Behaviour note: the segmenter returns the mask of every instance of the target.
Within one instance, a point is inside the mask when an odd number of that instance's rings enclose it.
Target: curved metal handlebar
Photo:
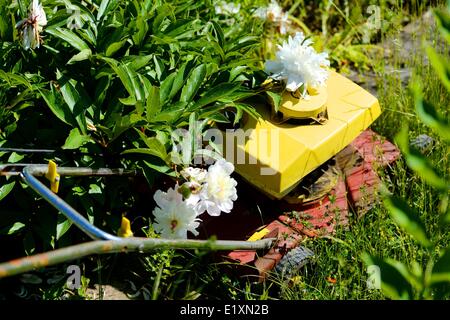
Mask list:
[[[42,166],[36,166],[35,168],[31,165],[23,168],[21,175],[22,178],[29,186],[63,214],[84,232],[94,240],[120,240],[121,238],[110,234],[94,226],[84,217],[62,199],[56,195],[42,183],[38,179],[34,177],[34,173],[40,173],[42,170]]]
[[[0,175],[20,175],[24,182],[64,215],[92,239],[99,240],[72,246],[3,263],[0,263],[0,278],[6,277],[25,272],[35,269],[94,254],[133,251],[143,252],[159,248],[190,249],[231,250],[246,250],[269,249],[277,242],[278,238],[269,238],[251,242],[247,241],[223,240],[201,240],[134,238],[122,238],[108,233],[94,226],[83,216],[38,180],[35,176],[44,176],[47,172],[47,166],[38,164],[15,164],[13,165],[0,165]],[[69,168],[58,168],[59,175],[102,176],[120,175],[127,176],[137,175],[137,172],[123,169],[111,169]]]

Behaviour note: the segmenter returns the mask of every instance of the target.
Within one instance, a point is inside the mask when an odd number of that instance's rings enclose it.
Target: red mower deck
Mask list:
[[[299,245],[305,237],[312,238],[334,233],[338,226],[344,227],[349,224],[349,212],[355,212],[359,218],[377,203],[378,191],[381,181],[377,171],[390,165],[399,158],[400,152],[392,143],[370,130],[366,130],[335,157],[338,174],[337,182],[329,193],[317,200],[296,204],[291,204],[284,201],[274,201],[267,199],[259,199],[264,206],[276,203],[275,207],[284,213],[267,217],[263,215],[251,214],[249,208],[258,197],[257,193],[246,195],[236,205],[234,212],[239,212],[239,217],[232,213],[209,219],[205,216],[205,224],[203,236],[216,235],[218,239],[248,239],[254,231],[264,229],[264,238],[276,236],[279,240],[276,246],[264,253],[260,253],[254,250],[236,250],[226,254],[226,260],[233,262],[240,274],[248,276],[253,275],[262,281],[267,275],[285,255],[289,251]]]

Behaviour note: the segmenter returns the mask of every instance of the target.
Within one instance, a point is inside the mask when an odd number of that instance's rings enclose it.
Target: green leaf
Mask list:
[[[415,101],[416,111],[421,120],[427,125],[436,131],[446,142],[450,143],[450,125],[442,116],[437,113],[435,108],[430,104],[423,99],[420,87],[420,85],[416,83],[413,88],[413,90]]]
[[[450,66],[448,62],[448,59],[438,54],[435,49],[430,46],[426,47],[427,54],[433,67],[448,91],[450,91]]]
[[[143,101],[145,97],[141,83],[139,83],[137,73],[133,71],[127,66],[119,66],[116,71],[118,74],[129,94],[137,100],[135,101]]]
[[[229,43],[225,48],[226,53],[231,52],[238,51],[244,48],[258,44],[261,40],[259,37],[255,36],[247,36],[240,38],[235,41]]]
[[[90,136],[81,134],[78,128],[75,128],[70,131],[70,133],[61,149],[77,149],[83,145],[91,140]]]
[[[440,31],[442,35],[446,40],[449,44],[450,42],[450,13],[447,9],[447,11],[438,9],[435,9],[434,12],[439,28]]]
[[[94,93],[95,98],[94,105],[96,105],[100,110],[100,107],[103,103],[105,99],[107,96],[108,89],[111,83],[111,77],[107,76],[100,78],[97,82],[97,84],[95,90],[95,95]]]
[[[119,50],[120,50],[127,41],[127,39],[124,39],[124,40],[112,43],[113,44],[109,45],[106,51],[106,56],[109,57],[113,55]]]
[[[155,86],[150,86],[146,102],[146,116],[148,121],[150,122],[156,114],[160,112],[161,111],[160,96],[160,92],[159,88]]]
[[[450,248],[447,248],[443,255],[436,263],[433,268],[433,269],[430,281],[433,283],[444,282],[450,282]]]
[[[261,116],[256,110],[253,106],[247,104],[241,103],[237,103],[233,105],[235,106],[237,110],[241,110],[244,111],[250,116],[254,119],[257,120],[261,118]]]
[[[226,97],[231,94],[238,89],[239,89],[240,85],[241,84],[231,83],[222,83],[208,90],[202,97],[193,107],[194,108],[190,111],[194,111],[205,106],[209,104],[217,101]]]
[[[12,234],[16,233],[25,227],[25,224],[24,224],[20,222],[16,222],[12,227],[11,225],[11,229],[10,227],[7,233],[8,235],[12,235]]]
[[[197,20],[185,19],[180,19],[170,24],[163,32],[164,32],[164,36],[167,37],[178,39],[184,38],[194,34],[196,30],[195,23],[199,22]]]
[[[155,115],[155,116],[152,120],[152,122],[163,122],[172,123],[177,120],[178,120],[185,110],[187,103],[183,102],[178,102],[167,108],[163,110],[159,113]]]
[[[25,155],[14,152],[12,152],[8,158],[7,162],[10,163],[17,163],[21,161],[25,158]]]
[[[6,72],[0,69],[0,79],[2,79],[8,83],[11,87],[15,87],[21,85],[22,85],[30,89],[33,89],[33,87],[29,80],[24,76],[17,74],[12,73],[10,72]]]
[[[414,211],[402,200],[392,196],[384,197],[384,203],[385,207],[389,210],[391,216],[396,223],[398,225],[408,233],[416,240],[424,246],[429,248],[432,244],[428,239],[426,232],[425,226],[418,214]]]
[[[176,95],[183,86],[186,81],[189,72],[192,64],[190,61],[184,63],[176,73],[176,77],[175,77],[169,94],[167,99],[170,100]]]
[[[57,70],[57,79],[60,86],[60,91],[64,99],[77,123],[79,128],[83,134],[87,134],[87,125],[85,115],[85,110],[90,107],[90,103],[87,97],[80,94],[76,87],[77,84],[75,80],[70,79]]]
[[[72,225],[72,221],[68,219],[63,215],[59,213],[58,218],[58,220],[56,228],[56,240],[58,240],[69,230]]]
[[[159,150],[161,154],[166,154],[166,150],[164,146],[161,142],[157,137],[148,137],[140,130],[135,128],[135,130],[139,135],[141,139],[146,145],[149,149],[152,149]]]
[[[400,300],[398,299],[407,300],[413,298],[412,286],[407,277],[405,277],[405,271],[407,268],[402,264],[396,261],[390,259],[386,260],[383,260],[377,257],[371,256],[367,254],[363,254],[363,260],[367,266],[374,266],[379,269],[379,274],[381,282],[381,288],[384,293],[392,299]]]
[[[161,78],[165,71],[165,66],[161,59],[158,59],[156,55],[155,56],[154,54],[153,59],[155,66],[155,70],[157,77],[158,80],[161,80]]]
[[[67,63],[68,65],[73,64],[76,62],[77,62],[89,59],[92,55],[92,53],[90,49],[84,49],[79,53],[73,56]]]
[[[145,39],[149,29],[149,26],[146,19],[145,20],[142,16],[138,16],[136,22],[136,26],[137,32],[132,35],[133,42],[138,46],[141,46]]]
[[[15,182],[13,181],[2,185],[0,188],[0,201],[4,199],[13,189],[15,185]]]
[[[274,106],[275,112],[278,112],[280,104],[282,100],[282,96],[280,94],[273,92],[269,91],[265,92],[268,94],[270,101],[271,99],[271,104]]]
[[[116,139],[123,133],[134,126],[139,122],[143,120],[143,118],[137,114],[133,113],[125,116],[119,116],[119,119],[116,120],[115,123],[112,133],[108,133],[113,135],[111,136],[110,137],[110,143],[114,140]],[[105,131],[108,132],[108,130]]]
[[[127,102],[134,101],[139,102],[143,102],[145,98],[145,95],[142,82],[141,82],[137,73],[133,70],[127,64],[123,65],[119,65],[117,61],[111,58],[101,57],[101,59],[107,62],[119,77],[126,90],[131,97],[123,100]]]
[[[62,121],[72,126],[77,126],[77,123],[74,118],[71,111],[66,103],[62,99],[61,95],[55,91],[53,84],[51,84],[51,90],[42,89],[38,89],[41,96],[44,100],[49,108],[53,113],[57,117]]]
[[[114,10],[117,5],[119,4],[119,0],[102,0],[102,1],[98,10],[97,16],[97,20],[101,20],[104,16],[108,15],[109,12]]]
[[[192,70],[182,90],[180,101],[187,102],[191,102],[205,79],[206,75],[206,64],[201,64]]]
[[[63,40],[73,47],[81,51],[85,50],[89,50],[89,45],[79,37],[73,32],[67,29],[58,27],[56,28],[50,28],[46,29],[46,33],[48,33]]]
[[[159,33],[159,31],[164,20],[173,17],[172,7],[171,6],[167,4],[162,4],[164,5],[159,6],[157,10],[157,15],[152,24],[152,30],[154,34]]]
[[[145,161],[143,161],[146,166],[158,172],[174,177],[176,177],[176,173],[167,165],[158,165]]]
[[[445,192],[448,188],[447,182],[443,180],[433,167],[429,160],[419,152],[419,151],[409,147],[408,133],[408,129],[405,125],[401,131],[396,137],[395,140],[404,154],[408,166],[413,170],[425,181],[429,184]]]
[[[202,113],[202,116],[207,118],[217,123],[230,123],[230,121],[226,116],[221,113],[217,112],[216,112],[209,113]]]
[[[186,137],[189,144],[189,145],[186,146],[188,147],[183,149],[182,155],[183,159],[183,163],[188,164],[191,162],[192,158],[196,151],[197,143],[198,138],[201,138],[202,130],[202,128],[198,126],[197,115],[194,111],[190,114],[189,121],[189,137]]]
[[[0,38],[4,41],[8,39],[10,35],[9,32],[11,28],[11,26],[8,22],[9,14],[7,7],[8,3],[5,1],[1,1],[0,4]]]
[[[444,211],[442,215],[440,221],[441,226],[450,225],[450,207],[447,207],[447,211],[446,212]],[[447,200],[444,200],[448,202],[448,197]]]
[[[218,42],[221,47],[223,47],[225,42],[225,38],[224,33],[222,28],[216,21],[212,20],[212,23],[216,32]]]
[[[126,57],[122,60],[131,70],[136,71],[148,65],[151,60],[153,59],[153,55],[139,56],[135,55],[131,55]]]
[[[164,104],[169,97],[171,90],[172,92],[172,87],[177,74],[175,73],[176,72],[172,73],[163,80],[160,87],[160,98],[161,104]]]
[[[424,156],[417,151],[411,150],[409,154],[406,155],[406,161],[409,167],[413,170],[424,180],[429,184],[434,187],[440,190],[445,191],[449,190],[449,184],[444,180],[440,178],[440,176],[432,166],[430,161]]]
[[[119,101],[123,104],[129,106],[133,106],[137,104],[136,98],[132,96],[130,96],[126,98],[119,98]]]
[[[241,65],[233,68],[230,72],[229,80],[230,82],[234,81],[238,81],[239,77],[244,75],[242,73],[249,68],[245,65]]]

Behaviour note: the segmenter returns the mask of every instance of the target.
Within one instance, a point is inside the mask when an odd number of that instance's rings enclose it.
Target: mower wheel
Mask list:
[[[314,252],[307,248],[302,246],[298,246],[287,253],[279,262],[276,266],[275,269],[276,272],[282,275],[283,278],[290,278],[294,275],[305,265],[311,262],[314,256]]]

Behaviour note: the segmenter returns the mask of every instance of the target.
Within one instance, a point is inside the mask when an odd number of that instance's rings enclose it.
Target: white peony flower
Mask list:
[[[322,53],[318,54],[311,46],[312,42],[310,39],[306,39],[302,32],[297,32],[294,38],[290,36],[287,42],[284,42],[282,46],[278,46],[279,49],[276,55],[276,60],[267,61],[265,67],[265,71],[270,74],[273,79],[278,80],[282,80],[286,82],[286,89],[289,91],[295,91],[304,84],[304,93],[309,88],[316,89],[325,85],[328,75],[328,70],[325,68],[330,66],[327,53]]]
[[[279,31],[282,35],[286,33],[286,26],[289,21],[287,12],[283,12],[283,10],[276,0],[272,0],[268,7],[259,8],[252,14],[261,19],[263,19],[276,24],[279,26]]]
[[[193,206],[189,205],[186,201],[183,200],[183,196],[178,192],[178,188],[176,185],[175,189],[170,188],[167,193],[160,190],[156,191],[154,198],[158,206],[153,211],[155,218],[154,228],[156,232],[161,233],[162,238],[175,238],[186,239],[188,231],[196,235],[198,235],[197,229],[201,220],[197,218],[197,213]]]
[[[199,195],[200,199],[196,207],[197,210],[200,214],[206,211],[212,216],[219,216],[222,211],[228,213],[230,212],[233,207],[233,203],[237,198],[237,192],[236,188],[237,182],[229,175],[234,171],[234,167],[232,163],[228,162],[224,159],[220,159],[208,168],[208,174],[204,185]]]
[[[215,12],[216,14],[227,15],[234,14],[238,14],[240,10],[240,4],[230,3],[224,1],[220,1],[215,7]]]
[[[37,24],[40,29],[39,31],[41,31],[43,27],[47,25],[47,20],[45,12],[43,9],[42,3],[41,5],[38,0],[33,0],[32,3],[30,18],[32,21],[36,21]]]
[[[30,48],[34,49],[39,47],[42,41],[39,33],[43,31],[43,27],[47,25],[47,20],[45,12],[42,6],[38,0],[33,0],[31,5],[29,17],[20,21],[16,24],[16,28],[19,29],[19,33],[21,38],[23,47],[27,50]]]

